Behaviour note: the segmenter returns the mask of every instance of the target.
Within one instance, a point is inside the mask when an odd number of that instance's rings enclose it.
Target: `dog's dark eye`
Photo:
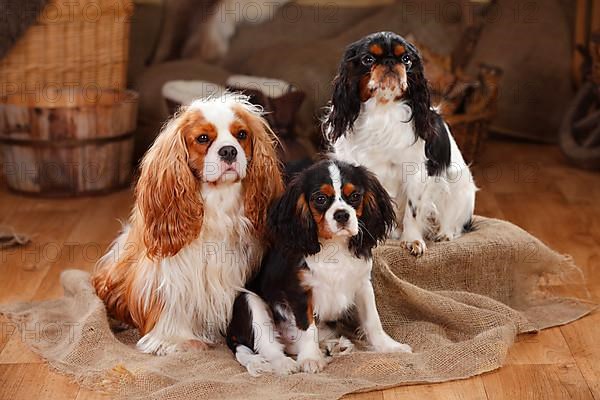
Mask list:
[[[196,138],[196,141],[201,144],[204,144],[209,142],[209,136],[206,134],[202,134]]]
[[[324,206],[327,202],[327,198],[326,196],[322,194],[319,194],[314,197],[314,201],[316,205],[320,206]]]
[[[412,61],[409,55],[405,54],[401,56],[401,61],[404,65],[409,66],[412,64]]]
[[[375,59],[372,55],[368,54],[367,54],[363,56],[361,60],[362,64],[366,66],[372,66],[375,61]]]
[[[350,195],[349,200],[352,204],[357,203],[361,200],[361,194],[357,192],[354,192]]]
[[[237,133],[237,137],[239,140],[243,140],[246,139],[248,135],[247,131],[243,130],[241,130]]]

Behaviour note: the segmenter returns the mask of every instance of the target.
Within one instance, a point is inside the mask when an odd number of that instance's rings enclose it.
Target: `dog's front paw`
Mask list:
[[[298,363],[299,367],[302,372],[311,373],[316,373],[320,372],[324,369],[327,364],[326,359],[320,355],[321,356],[315,357],[299,358]]]
[[[299,367],[298,363],[290,357],[286,357],[284,356],[271,361],[272,369],[276,374],[281,375],[289,375],[294,373],[298,371]]]
[[[409,250],[410,254],[414,255],[414,256],[418,257],[422,256],[427,249],[427,247],[423,239],[417,239],[416,240],[406,241],[407,240],[402,241],[403,245]]]
[[[373,349],[378,352],[395,352],[412,353],[412,349],[410,345],[397,342],[392,343],[394,344],[387,344],[382,346],[378,346]]]
[[[194,351],[205,351],[211,348],[213,344],[197,339],[190,339],[183,341],[176,346],[175,351],[181,352]]]
[[[153,354],[159,356],[165,356],[174,353],[178,351],[178,344],[174,343],[169,343],[165,342],[160,344],[155,347],[150,349],[137,345],[138,349],[145,353]]]
[[[397,352],[412,353],[412,348],[408,344],[404,344],[396,341],[389,336],[385,335],[380,338],[373,343],[372,342],[373,349],[377,352]]]
[[[267,360],[260,356],[255,355],[243,363],[249,374],[254,377],[258,377],[265,373],[270,373],[274,372],[273,367]],[[240,358],[238,358],[238,361],[240,361]]]
[[[161,356],[179,352],[196,351],[205,351],[212,347],[212,343],[203,340],[196,337],[180,337],[164,336],[157,334],[154,332],[150,332],[139,340],[136,345],[139,350],[145,353],[149,353]]]
[[[174,353],[177,351],[180,341],[176,340],[172,338],[166,339],[157,335],[151,333],[142,337],[137,343],[136,347],[141,351],[145,353],[152,354],[159,356],[163,356]]]

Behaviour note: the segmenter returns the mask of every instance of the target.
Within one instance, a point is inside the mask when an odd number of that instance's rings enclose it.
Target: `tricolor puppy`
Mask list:
[[[471,174],[443,118],[432,108],[428,84],[424,76],[422,61],[416,48],[399,35],[391,32],[381,32],[367,36],[348,46],[341,62],[334,86],[330,110],[324,122],[325,133],[332,146],[336,158],[358,165],[364,165],[375,173],[398,207],[397,213],[402,231],[394,233],[394,237],[404,241],[413,254],[420,255],[426,250],[425,239],[435,241],[452,240],[470,228],[474,207],[476,187]]]
[[[93,285],[112,316],[139,329],[141,337],[137,345],[143,352],[161,354],[193,348],[202,350],[208,344],[221,340],[228,325],[236,295],[253,274],[263,255],[267,210],[271,201],[281,195],[283,186],[272,133],[257,109],[243,95],[227,94],[222,97],[195,101],[169,121],[143,159],[140,177],[135,190],[135,204],[129,221],[106,255],[100,260],[93,275]]]
[[[374,176],[364,168],[337,161],[326,160],[314,165],[293,179],[284,194],[269,211],[269,227],[273,236],[273,245],[263,261],[260,271],[247,287],[248,291],[236,298],[232,320],[227,333],[227,342],[241,364],[254,374],[262,372],[290,373],[296,370],[313,373],[321,371],[326,363],[319,347],[319,331],[326,323],[338,320],[356,306],[362,330],[374,351],[385,352],[411,352],[410,347],[391,338],[382,328],[371,283],[372,249],[387,236],[393,225],[395,216],[389,196]],[[285,355],[297,355],[296,362]]]

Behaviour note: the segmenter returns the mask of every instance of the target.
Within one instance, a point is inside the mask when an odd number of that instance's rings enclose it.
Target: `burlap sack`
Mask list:
[[[22,332],[39,331],[44,335],[22,335],[22,339],[57,371],[71,375],[84,386],[113,393],[116,397],[132,399],[180,399],[203,398],[230,399],[297,399],[312,398],[333,399],[350,392],[371,390],[412,383],[437,382],[469,377],[500,367],[516,335],[570,322],[588,313],[594,305],[575,299],[549,296],[542,282],[556,283],[569,272],[577,270],[568,257],[557,254],[531,235],[509,223],[491,219],[477,218],[475,231],[454,242],[433,244],[424,257],[414,258],[394,242],[376,250],[373,277],[379,310],[386,330],[394,337],[413,346],[414,354],[383,354],[361,351],[334,358],[322,374],[310,375],[303,373],[285,377],[267,375],[253,379],[236,361],[224,345],[205,352],[189,352],[160,357],[140,353],[133,347],[137,337],[136,331],[111,332],[103,304],[96,296],[89,282],[89,273],[77,270],[65,271],[60,278],[66,295],[58,300],[0,306],[0,311]]]

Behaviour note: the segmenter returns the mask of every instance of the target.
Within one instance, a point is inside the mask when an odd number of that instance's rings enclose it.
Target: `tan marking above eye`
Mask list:
[[[399,56],[400,56],[406,52],[406,50],[404,46],[400,44],[397,44],[394,48],[394,55],[398,57]]]
[[[330,197],[334,195],[335,193],[335,191],[332,185],[328,184],[323,184],[320,188],[320,192]]]
[[[246,123],[241,120],[237,120],[232,122],[229,128],[231,134],[240,144],[244,150],[247,157],[250,157],[252,150],[251,132]],[[245,138],[240,138],[239,136],[240,132],[245,132]]]
[[[205,120],[203,116],[199,115],[194,115],[185,118],[181,124],[184,137],[188,147],[193,147],[194,145],[203,146],[207,146],[216,138],[217,134],[215,126],[211,123]],[[198,140],[202,135],[206,135],[209,139],[205,142],[199,142]]]
[[[249,134],[249,129],[246,124],[240,121],[234,121],[230,126],[230,132],[233,136],[237,138],[238,133],[242,131],[247,132],[245,133]]]
[[[371,53],[377,56],[379,56],[383,55],[383,48],[378,44],[372,44],[371,46],[370,44],[369,50]]]
[[[342,191],[342,192],[346,198],[347,197],[350,196],[352,193],[356,191],[356,187],[351,183],[347,183],[343,186]]]

